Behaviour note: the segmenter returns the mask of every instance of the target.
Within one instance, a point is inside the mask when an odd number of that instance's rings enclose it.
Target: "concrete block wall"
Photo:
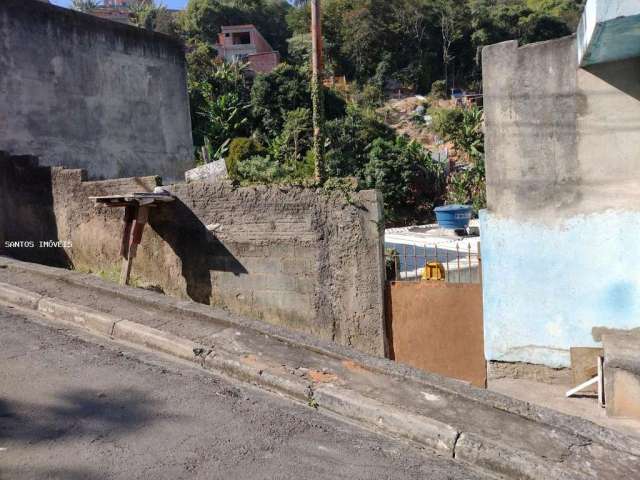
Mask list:
[[[575,36],[519,47],[515,41],[501,43],[483,49],[483,63],[488,209],[481,214],[484,300],[485,354],[488,360],[526,362],[564,368],[570,364],[569,347],[598,346],[590,331],[595,327],[629,329],[640,325],[640,271],[634,267],[640,260],[640,177],[637,172],[640,149],[640,58],[579,68]]]
[[[631,332],[619,332],[611,331],[603,334],[602,338],[604,349],[605,362],[604,367],[605,389],[605,396],[607,415],[640,419],[640,335],[639,331]]]
[[[164,187],[176,196],[177,201],[152,211],[132,272],[135,282],[156,287],[168,294],[226,308],[232,311],[381,356],[386,354],[384,319],[384,276],[382,232],[382,203],[377,191],[364,191],[347,198],[343,193],[293,187],[266,187],[234,188],[230,185],[193,182],[169,185]],[[94,207],[88,196],[151,190],[160,182],[157,177],[135,178],[89,182],[84,180],[82,171],[39,167],[42,172],[50,171],[49,190],[53,203],[42,210],[54,212],[48,229],[43,235],[71,242],[73,246],[63,250],[70,264],[81,271],[112,272],[120,269],[119,249],[122,211]],[[20,193],[21,186],[29,182],[31,166],[6,166],[14,160],[0,160],[0,183],[8,171],[15,172],[7,196],[24,200]],[[4,251],[24,259],[46,262],[36,250]],[[28,239],[38,234],[30,223],[18,235]],[[29,198],[25,208],[35,211],[40,205],[35,198]],[[5,223],[4,234],[16,238],[15,230]]]
[[[280,58],[278,52],[272,52],[268,53],[262,53],[249,56],[249,60],[251,68],[254,72],[261,73],[267,73],[272,71],[279,64]]]
[[[163,35],[33,0],[1,0],[0,6],[0,149],[16,154],[38,155],[42,164],[86,169],[90,178],[112,178],[128,176],[160,174],[167,179],[181,179],[185,170],[193,166],[193,148],[183,46],[178,41]]]

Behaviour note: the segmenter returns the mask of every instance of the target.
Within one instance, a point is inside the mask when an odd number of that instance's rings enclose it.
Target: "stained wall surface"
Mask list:
[[[33,0],[1,0],[0,5],[0,149],[16,155],[25,154],[38,156],[42,164],[86,169],[91,179],[144,175],[162,175],[165,180],[181,179],[184,171],[194,164],[184,51],[179,42],[166,36]]]
[[[235,188],[231,185],[194,182],[174,184],[164,187],[176,197],[175,201],[152,211],[132,271],[133,283],[158,289],[168,294],[226,308],[230,311],[306,333],[383,357],[387,351],[384,323],[384,274],[382,230],[382,201],[378,192],[366,191],[346,195],[341,192],[282,186]],[[22,209],[9,219],[0,218],[0,239],[7,241],[58,239],[73,244],[56,251],[60,263],[67,263],[77,269],[117,277],[121,264],[119,252],[123,213],[121,209],[97,208],[88,197],[118,192],[151,191],[159,182],[159,177],[142,177],[100,181],[85,181],[81,170],[33,166],[33,159],[13,158],[0,154],[0,184],[8,187],[0,193],[0,202],[9,199]],[[36,248],[5,248],[4,253],[29,261],[50,262],[54,252]]]
[[[556,367],[569,366],[569,347],[599,346],[590,333],[593,327],[629,328],[640,325],[640,271],[634,267],[640,260],[640,176],[637,171],[640,158],[640,58],[578,68],[575,36],[518,47],[514,40],[484,48],[483,61],[488,209],[481,214],[484,293],[485,352],[487,359],[536,363]]]

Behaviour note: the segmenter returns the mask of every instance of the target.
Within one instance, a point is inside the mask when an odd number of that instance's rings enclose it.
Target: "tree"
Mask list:
[[[324,99],[324,87],[322,82],[323,68],[323,51],[321,21],[320,0],[311,0],[311,32],[312,54],[311,91],[313,135],[313,144],[314,176],[316,181],[322,183],[325,179],[324,150],[324,111],[323,107]]]
[[[270,73],[259,75],[255,78],[251,92],[252,115],[257,121],[256,126],[257,134],[263,137],[274,138],[281,132],[288,112],[300,108],[312,109],[311,99],[310,78],[308,66],[296,67],[282,62]],[[333,119],[344,115],[345,109],[345,102],[332,91],[327,91],[324,97],[324,109],[327,119]]]
[[[439,18],[440,28],[442,39],[442,58],[444,69],[444,74],[445,86],[449,86],[449,80],[448,76],[450,63],[455,58],[451,52],[452,43],[462,38],[462,33],[460,25],[460,12],[461,8],[454,3],[445,0],[439,2],[437,7]]]
[[[402,225],[415,220],[431,216],[434,203],[442,195],[444,187],[444,168],[432,159],[428,151],[415,142],[411,142],[403,137],[398,137],[393,141],[378,139],[374,140],[368,150],[368,162],[363,170],[361,183],[364,188],[376,188],[382,192],[385,208],[385,213],[387,224],[398,224]]]
[[[94,10],[99,7],[99,2],[96,0],[72,0],[71,4],[71,8],[75,10],[83,12],[88,13]]]
[[[484,155],[483,110],[475,106],[468,108],[434,108],[429,110],[433,119],[432,129],[444,140],[453,143],[455,150],[468,161],[476,161]]]
[[[129,10],[129,19],[131,23],[141,28],[160,32],[168,35],[177,36],[177,25],[174,16],[164,5],[155,3],[155,0],[133,0],[128,4]]]
[[[251,126],[250,111],[250,96],[244,73],[248,65],[240,63],[226,63],[215,58],[209,46],[196,42],[187,57],[188,71],[188,87],[190,99],[194,143],[197,147],[208,145],[212,151],[219,151],[220,147],[234,137],[248,135]]]

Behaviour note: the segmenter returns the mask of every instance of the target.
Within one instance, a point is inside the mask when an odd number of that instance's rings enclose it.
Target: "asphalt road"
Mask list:
[[[125,479],[296,479],[395,479],[478,479],[484,477],[446,458],[439,457],[403,442],[378,435],[264,391],[208,374],[195,368],[152,353],[136,351],[106,340],[43,324],[36,314],[24,314],[0,305],[0,479],[62,479],[66,480]]]

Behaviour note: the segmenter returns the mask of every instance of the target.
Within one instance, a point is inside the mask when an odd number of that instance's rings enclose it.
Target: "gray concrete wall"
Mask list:
[[[175,202],[152,211],[132,272],[134,285],[155,287],[168,294],[226,308],[231,311],[303,332],[382,357],[386,352],[384,317],[384,272],[382,242],[382,200],[376,191],[353,193],[349,198],[342,193],[296,187],[276,187],[234,188],[229,184],[177,183],[167,187],[177,198]],[[23,159],[0,157],[0,185],[6,179],[10,185],[6,195],[23,204],[19,229],[10,221],[0,225],[0,239],[23,240],[46,237],[71,242],[72,246],[57,253],[75,268],[117,278],[121,263],[119,251],[123,212],[119,209],[96,208],[87,197],[112,192],[151,191],[160,179],[156,177],[132,178],[101,181],[83,181],[82,170],[35,168]],[[37,248],[9,248],[4,253],[24,259],[48,263],[47,252]],[[43,191],[43,198],[23,193],[23,187],[29,184],[34,192]],[[48,221],[38,223],[37,217],[47,214]]]
[[[182,178],[183,172],[194,164],[184,54],[181,43],[168,37],[33,0],[1,0],[0,5],[0,142],[0,149],[16,154],[37,155],[43,164],[85,168],[91,178],[111,178],[123,176],[159,174],[169,180]]]
[[[485,353],[488,360],[517,361],[559,367],[570,366],[569,347],[598,346],[590,333],[594,326],[625,329],[640,326],[640,271],[633,266],[640,263],[640,188],[640,58],[578,68],[575,37],[560,39],[518,47],[517,42],[506,42],[485,48],[483,52],[484,99],[486,123],[487,210],[481,213],[484,299]]]
[[[555,218],[616,208],[636,208],[640,199],[640,177],[636,172],[640,150],[640,58],[582,68],[578,68],[575,37],[570,37],[518,47],[516,40],[485,47],[483,53],[483,65],[486,131],[487,196],[489,211],[511,216],[519,215]]]

